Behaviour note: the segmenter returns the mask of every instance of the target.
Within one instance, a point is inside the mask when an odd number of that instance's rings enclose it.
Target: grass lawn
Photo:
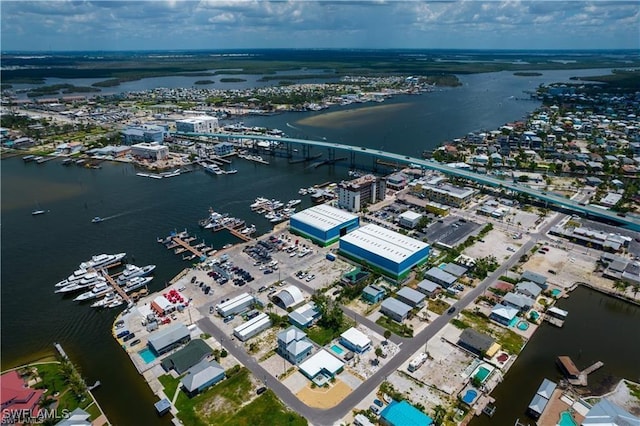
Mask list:
[[[321,346],[325,345],[332,341],[334,335],[333,331],[329,329],[323,328],[317,325],[315,325],[307,330],[307,334],[308,338]]]
[[[165,394],[169,399],[173,398],[174,394],[180,383],[180,378],[174,378],[168,374],[164,374],[166,375],[159,376],[158,379],[163,386]]]
[[[199,425],[224,424],[234,418],[242,404],[248,400],[251,396],[253,386],[249,376],[249,371],[245,368],[241,368],[237,373],[210,388],[203,393],[190,399],[184,392],[180,392],[176,401],[176,406],[179,411],[178,416],[181,421],[185,424],[192,425]]]
[[[392,320],[385,316],[381,316],[378,320],[377,319],[375,323],[387,329],[393,333],[399,336],[404,337],[413,337],[413,330],[409,328],[404,324],[400,324]]]
[[[266,426],[277,425],[303,426],[309,424],[303,417],[292,411],[287,410],[271,390],[269,390],[253,401],[236,412],[232,418],[221,424],[228,426],[253,426],[262,425]]]
[[[440,299],[434,299],[436,300],[429,299],[428,302],[428,310],[435,313],[439,315],[443,314],[449,307],[450,305],[444,301]]]
[[[513,331],[505,328],[492,325],[489,319],[472,313],[468,311],[463,311],[461,312],[464,317],[464,323],[471,327],[477,331],[490,335],[495,338],[497,342],[503,347],[503,349],[512,354],[518,354],[521,350],[524,344],[524,338]]]

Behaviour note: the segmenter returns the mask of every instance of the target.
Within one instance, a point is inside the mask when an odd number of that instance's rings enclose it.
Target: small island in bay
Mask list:
[[[198,80],[193,83],[196,85],[206,85],[213,84],[216,82],[212,80]]]
[[[220,79],[220,82],[224,83],[228,83],[243,82],[247,81],[246,79],[238,78],[225,77]]]
[[[513,74],[516,76],[525,76],[529,77],[536,76],[542,76],[543,74],[539,72],[528,72],[522,71],[520,72],[514,72]]]

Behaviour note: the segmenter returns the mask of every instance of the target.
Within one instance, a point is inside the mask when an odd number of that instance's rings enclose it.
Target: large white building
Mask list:
[[[261,313],[259,315],[235,328],[233,333],[239,340],[243,342],[265,330],[271,327],[272,323],[269,317],[266,313]]]
[[[176,120],[176,128],[177,132],[192,133],[215,133],[219,127],[218,118],[202,115],[204,116],[192,117],[179,120]]]
[[[369,224],[340,237],[340,253],[350,258],[365,262],[375,269],[379,269],[386,275],[397,280],[404,279],[414,266],[424,263],[428,258],[430,251],[430,246],[423,242],[390,230],[374,224]]]
[[[154,161],[167,159],[169,156],[169,147],[154,142],[152,143],[142,143],[136,144],[131,146],[131,155],[136,157],[154,160]]]
[[[359,217],[355,215],[325,204],[321,204],[301,211],[291,216],[290,221],[290,230],[294,233],[310,239],[318,244],[325,246],[332,244],[342,236],[355,229],[359,226]]]

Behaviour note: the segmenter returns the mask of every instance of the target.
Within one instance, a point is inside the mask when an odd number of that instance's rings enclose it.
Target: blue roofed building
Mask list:
[[[432,281],[425,279],[420,282],[417,286],[417,290],[421,292],[427,296],[430,297],[432,296],[441,289],[440,285]]]
[[[169,134],[168,129],[164,126],[145,124],[146,125],[130,126],[121,131],[122,142],[127,145],[135,144],[145,142],[153,142],[162,143]]]
[[[290,232],[310,239],[321,246],[326,246],[335,243],[342,236],[359,227],[359,217],[351,213],[323,204],[300,211],[291,216],[290,221]]]
[[[380,419],[382,424],[390,426],[429,426],[433,424],[433,420],[427,415],[406,401],[403,401],[398,402],[393,400],[380,414]]]
[[[547,277],[537,273],[527,270],[522,273],[520,280],[523,281],[531,281],[543,289],[541,290],[546,290],[548,287],[547,281]]]
[[[586,426],[593,425],[620,426],[640,425],[640,418],[631,414],[619,406],[605,398],[603,398],[588,411],[582,424]]]
[[[437,267],[433,267],[424,273],[425,278],[442,286],[446,288],[450,287],[452,285],[456,282],[457,278],[456,276],[444,271]]]
[[[513,307],[497,304],[492,310],[489,318],[503,325],[508,326],[516,317],[519,311],[519,310]]]
[[[535,299],[539,296],[542,290],[538,285],[530,281],[524,281],[517,284],[515,288],[515,292],[526,296]]]
[[[531,298],[522,294],[512,293],[507,293],[503,298],[502,303],[503,305],[512,307],[517,309],[522,312],[529,310],[534,305],[535,301]]]
[[[364,300],[370,303],[376,303],[383,299],[386,293],[384,289],[375,285],[367,285],[362,292],[362,296]]]
[[[408,316],[412,308],[412,307],[404,303],[397,299],[393,298],[386,298],[382,303],[380,308],[380,312],[389,317],[395,321],[400,322],[404,321]]]

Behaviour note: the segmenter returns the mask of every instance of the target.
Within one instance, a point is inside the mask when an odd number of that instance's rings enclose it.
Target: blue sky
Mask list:
[[[346,0],[326,1],[193,0],[113,1],[4,1],[0,2],[2,50],[31,50],[35,51],[66,50],[130,50],[276,48],[430,48],[491,49],[640,49],[640,1],[575,1],[557,0],[535,1],[350,1]]]

